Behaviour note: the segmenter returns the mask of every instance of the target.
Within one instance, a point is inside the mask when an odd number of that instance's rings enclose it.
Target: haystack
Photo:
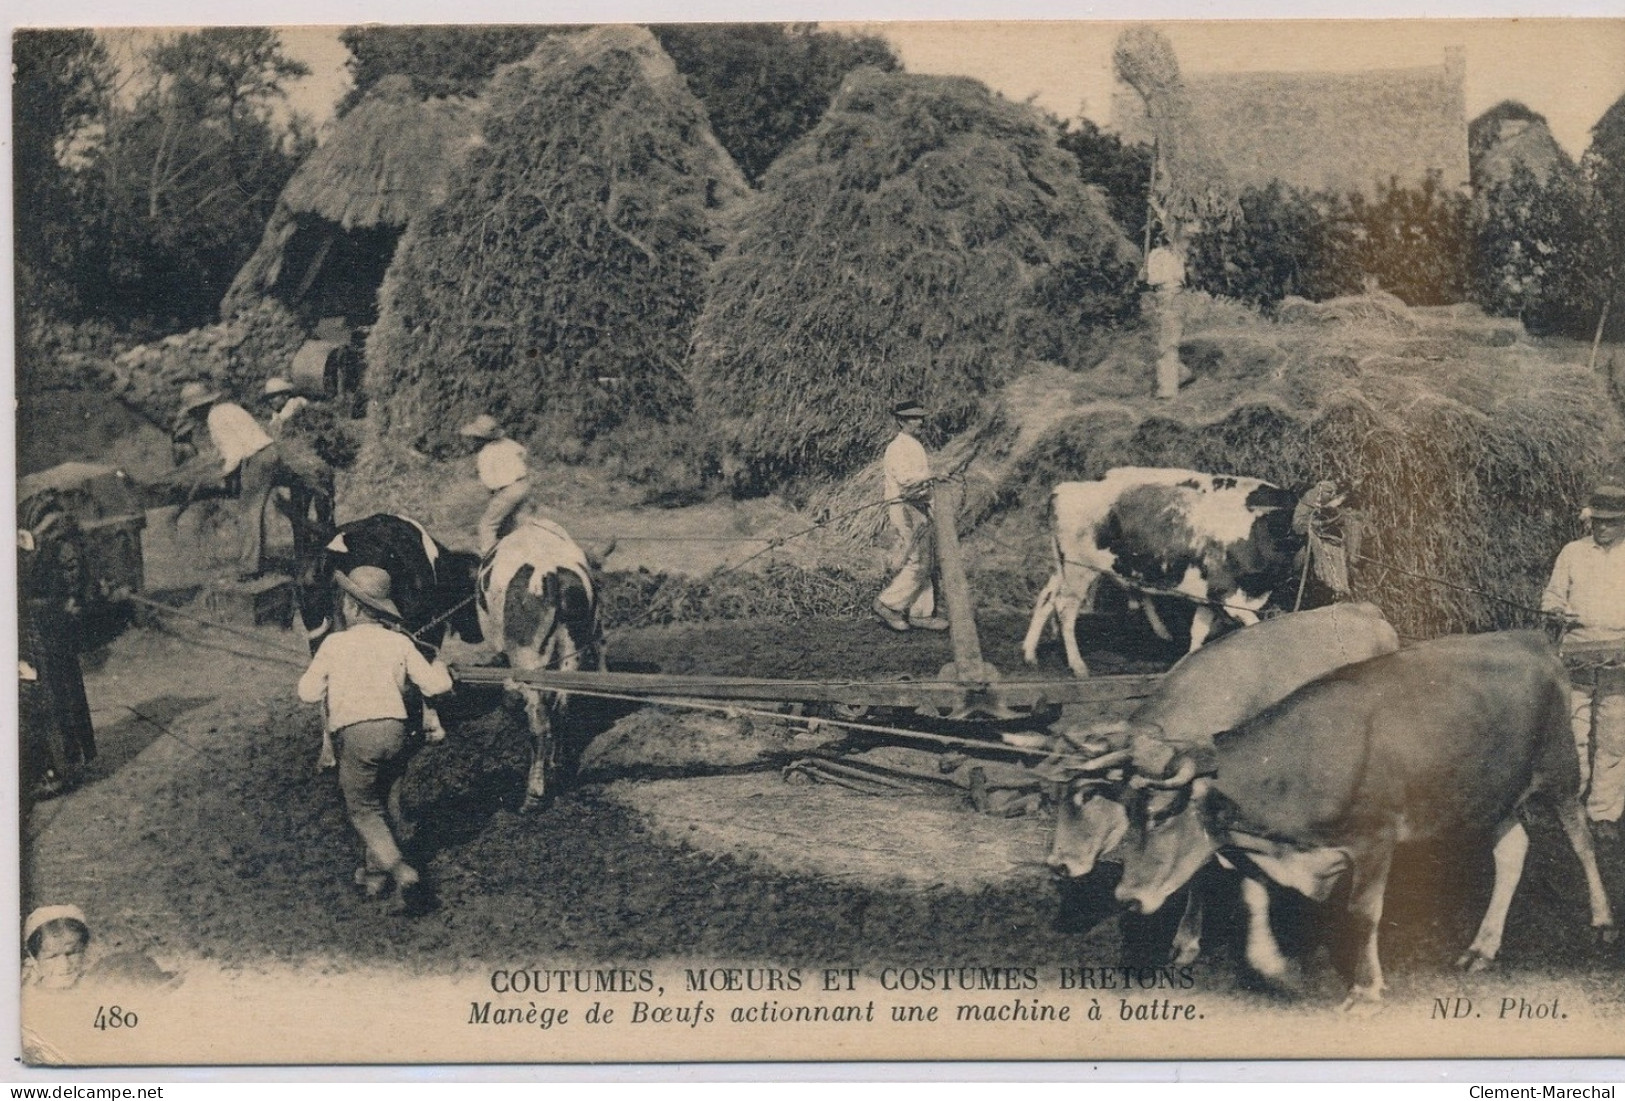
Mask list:
[[[346,316],[355,325],[370,324],[376,316],[376,294],[402,231],[412,220],[444,198],[451,172],[478,139],[478,103],[462,99],[418,100],[407,77],[397,75],[383,78],[360,104],[338,122],[333,133],[301,166],[283,190],[258,248],[237,275],[224,300],[221,314],[227,317],[270,296],[307,318]]]
[[[545,40],[529,59],[501,70],[489,86],[483,143],[455,176],[447,201],[410,227],[380,294],[380,317],[367,346],[367,371],[378,433],[430,451],[452,442],[458,423],[488,411],[537,450],[568,454],[626,422],[655,423],[681,416],[690,403],[681,367],[727,207],[747,190],[737,168],[712,135],[702,107],[650,34],[639,27],[613,26]]]
[[[1026,361],[1087,362],[1093,326],[1130,317],[1137,257],[1096,191],[1079,181],[1075,163],[1035,109],[999,98],[974,80],[859,71],[849,76],[821,123],[777,160],[739,220],[736,241],[717,263],[688,364],[699,411],[753,488],[850,471],[874,455],[890,434],[889,406],[916,395],[932,410],[932,430],[959,433],[984,417],[986,394]]]

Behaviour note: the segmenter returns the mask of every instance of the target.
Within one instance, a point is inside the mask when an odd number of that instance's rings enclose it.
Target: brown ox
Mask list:
[[[1117,897],[1142,913],[1156,910],[1214,854],[1320,901],[1346,876],[1352,881],[1348,907],[1365,944],[1345,1008],[1380,1000],[1384,985],[1378,952],[1378,929],[1393,849],[1402,842],[1494,834],[1495,879],[1490,902],[1475,938],[1457,963],[1475,970],[1496,957],[1529,842],[1515,812],[1532,793],[1549,798],[1581,864],[1590,895],[1591,925],[1605,941],[1615,938],[1613,921],[1577,795],[1580,779],[1569,726],[1567,677],[1545,637],[1535,631],[1445,638],[1352,666],[1321,678],[1214,741],[1212,753],[1144,754],[1133,763],[1141,796],[1132,807]]]
[[[1211,750],[1213,736],[1247,720],[1311,681],[1335,669],[1398,650],[1398,637],[1379,609],[1370,604],[1352,603],[1280,616],[1226,637],[1185,657],[1170,670],[1154,694],[1121,723],[1100,725],[1069,735],[1084,752],[1106,752],[1084,772],[1070,767],[1060,755],[1052,766],[1066,781],[1048,862],[1058,873],[1075,878],[1087,875],[1121,842],[1130,824],[1126,804],[1133,796],[1114,764],[1125,763],[1136,740],[1156,739],[1178,750]],[[1248,964],[1271,980],[1281,981],[1287,969],[1269,930],[1267,890],[1257,879],[1244,879],[1242,887],[1250,918],[1246,952]],[[1172,961],[1180,966],[1194,961],[1200,949],[1203,899],[1193,890],[1174,941]]]

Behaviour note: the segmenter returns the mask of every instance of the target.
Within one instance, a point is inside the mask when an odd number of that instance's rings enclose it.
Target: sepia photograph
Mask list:
[[[1625,338],[1625,19],[1366,21],[504,23],[11,27],[20,1054],[29,1067],[662,1062],[1625,1058]]]

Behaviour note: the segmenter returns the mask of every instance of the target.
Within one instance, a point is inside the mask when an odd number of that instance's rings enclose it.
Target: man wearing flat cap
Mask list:
[[[1571,670],[1571,715],[1583,780],[1589,782],[1585,807],[1599,841],[1618,841],[1620,816],[1625,809],[1625,667],[1619,663],[1625,656],[1625,485],[1598,485],[1582,515],[1590,520],[1590,536],[1568,543],[1559,554],[1542,603],[1543,610],[1562,617],[1567,627],[1560,649]]]
[[[477,474],[481,483],[492,494],[477,527],[478,550],[482,555],[488,552],[512,526],[510,522],[526,504],[530,490],[527,451],[521,443],[507,437],[496,419],[488,414],[482,414],[459,429],[459,435],[479,449],[476,458]]]
[[[928,457],[917,435],[927,411],[916,401],[904,401],[892,408],[899,431],[886,449],[883,461],[884,488],[888,517],[900,546],[898,571],[872,605],[876,616],[890,629],[901,632],[913,629],[946,630],[947,621],[935,615],[934,577],[935,557],[934,534],[928,512],[932,479]]]

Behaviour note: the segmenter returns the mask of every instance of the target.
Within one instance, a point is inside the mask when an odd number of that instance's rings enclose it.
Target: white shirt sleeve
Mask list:
[[[272,438],[243,407],[229,402],[217,402],[209,411],[207,421],[210,436],[223,461],[223,475],[229,475],[239,467],[243,460],[272,445]]]

